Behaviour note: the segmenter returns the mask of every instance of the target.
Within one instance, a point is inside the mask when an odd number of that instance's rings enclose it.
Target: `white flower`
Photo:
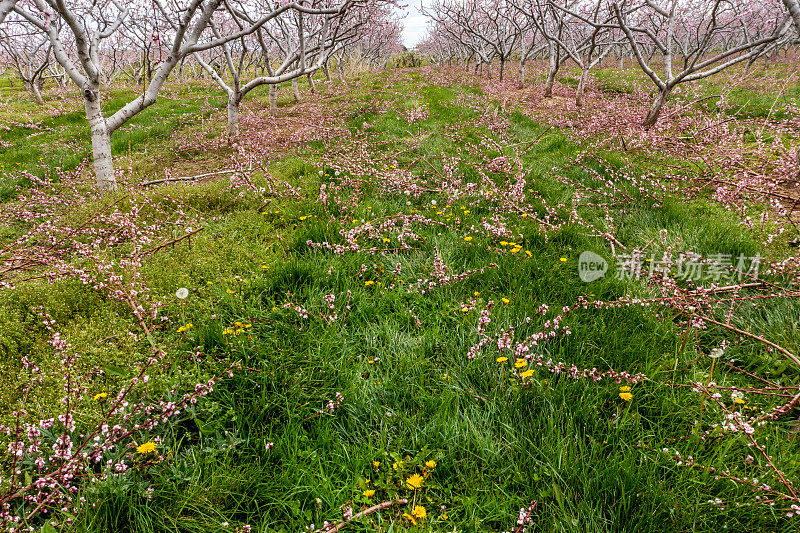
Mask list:
[[[730,397],[731,395],[731,400],[735,402],[738,400],[743,400],[744,398],[744,394],[740,391],[736,390],[731,392]]]
[[[716,359],[716,358],[720,358],[724,353],[724,349],[722,348],[715,348],[709,353],[709,357]]]
[[[432,200],[431,203],[432,206],[436,206],[437,205],[437,201],[436,200]]]
[[[186,287],[182,287],[177,290],[175,294],[177,298],[181,299],[185,299],[189,296],[189,291]]]

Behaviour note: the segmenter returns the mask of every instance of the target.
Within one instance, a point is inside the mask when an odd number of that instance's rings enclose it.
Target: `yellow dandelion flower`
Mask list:
[[[532,253],[530,251],[526,250],[525,253],[529,258],[532,257]]]
[[[388,238],[383,238],[382,241],[384,243],[389,243],[390,241],[390,239]]]
[[[515,368],[521,368],[527,366],[528,362],[523,358],[518,358],[515,363]]]
[[[365,286],[370,286],[374,284],[374,281],[370,280],[369,281],[365,281]]]
[[[627,402],[631,401],[633,399],[633,395],[629,392],[621,392],[620,394],[619,392],[619,397],[623,400]]]
[[[741,398],[736,398],[734,401],[734,403],[739,404],[744,404],[745,402],[746,401]]]
[[[370,498],[374,495],[376,491],[371,489],[369,490],[365,490],[363,493],[364,496],[368,498]]]
[[[522,378],[528,378],[532,376],[534,372],[532,369],[530,369],[525,371],[520,374]]]
[[[465,307],[463,309],[462,307],[462,312],[466,313],[469,312],[469,309]]]
[[[477,297],[481,296],[480,295],[480,292],[476,292],[478,291],[474,292],[474,296]]]
[[[500,241],[500,245],[502,246],[506,246],[509,245],[509,242],[505,241]]]
[[[380,462],[373,459],[372,464],[374,468],[378,468],[380,466]]]
[[[230,289],[226,289],[226,292],[229,294],[233,294],[236,292]]]
[[[431,469],[435,468],[437,463],[433,460],[430,460],[425,463],[425,465],[430,469]]]
[[[621,386],[619,390],[622,392],[629,392],[631,389],[631,387],[629,386]]]
[[[502,303],[507,304],[511,303],[509,302],[511,301],[507,298],[503,298],[501,299]]]
[[[560,260],[562,262],[566,262],[567,260],[567,258],[565,257],[561,257]]]
[[[416,520],[412,515],[407,513],[403,513],[403,517],[410,521],[415,525],[416,525]]]
[[[139,445],[136,449],[137,453],[142,454],[152,453],[156,451],[156,444],[151,441]]]
[[[413,516],[418,517],[416,518],[422,519],[426,518],[427,514],[425,507],[421,506],[415,506],[412,512]]]
[[[418,474],[414,474],[406,479],[406,484],[407,488],[414,490],[418,489],[422,486],[423,482],[423,477]]]
[[[93,396],[93,400],[96,401],[101,400],[99,399],[107,398],[108,394],[104,392],[102,392]]]
[[[464,236],[464,241],[469,242],[473,240],[473,237],[469,236],[465,237]]]
[[[396,472],[397,471],[402,468],[403,464],[403,461],[400,461],[393,463],[393,468]]]
[[[496,360],[496,361],[501,363],[507,361],[508,359],[508,357],[504,357],[504,356],[502,357],[498,357]]]

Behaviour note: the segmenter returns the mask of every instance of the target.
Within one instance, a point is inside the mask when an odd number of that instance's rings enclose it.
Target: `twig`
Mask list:
[[[162,244],[150,250],[146,251],[141,254],[141,257],[149,255],[167,246],[174,244],[195,234],[203,230],[205,227],[201,227],[173,240]]]
[[[389,500],[368,508],[337,524],[331,528],[321,528],[314,531],[314,533],[334,533],[343,529],[346,525],[352,521],[368,515],[380,510],[396,505],[404,505],[408,503],[408,499],[403,498],[395,501]]]
[[[148,181],[140,183],[140,186],[145,187],[165,182],[188,181],[199,179],[199,178],[228,173],[234,173],[238,171],[235,169],[229,169],[220,171],[201,174],[194,176],[174,177]]]

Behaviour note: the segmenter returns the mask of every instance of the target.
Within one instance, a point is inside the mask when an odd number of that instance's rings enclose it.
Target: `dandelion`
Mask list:
[[[389,243],[390,241],[390,239],[384,237],[382,240],[383,243]]]
[[[508,357],[501,356],[503,357],[497,357],[496,361],[500,363],[504,362],[508,360]]]
[[[524,358],[518,358],[516,361],[514,366],[519,369],[520,368],[527,366],[528,363],[527,362]]]
[[[469,236],[465,237],[464,236],[464,241],[469,242],[473,240],[473,237]]]
[[[363,494],[365,497],[370,498],[374,495],[376,491],[372,489],[371,489],[363,491]]]
[[[435,468],[437,463],[433,460],[428,460],[425,464],[426,467],[430,469],[431,469]]]
[[[567,260],[567,258],[565,257],[561,257],[560,260],[562,262],[566,262]]]
[[[374,468],[378,468],[380,466],[380,462],[376,460],[374,460],[373,459],[372,464]]]
[[[374,281],[370,280],[369,281],[365,281],[365,286],[372,286],[374,283]]]
[[[532,252],[531,252],[527,250],[526,249],[525,253],[530,259],[532,256]]]
[[[501,299],[502,303],[507,304],[511,303],[509,302],[511,301],[507,298],[503,298]]]
[[[236,292],[230,289],[226,289],[226,292],[229,294],[233,294]]]
[[[186,287],[182,287],[177,290],[175,294],[177,298],[182,300],[187,298],[189,294],[189,291]]]
[[[414,474],[408,478],[407,477],[406,484],[407,488],[414,490],[418,489],[422,486],[423,482],[423,477],[418,474]]]
[[[101,400],[99,399],[107,398],[108,394],[104,392],[102,392],[93,396],[93,400],[96,401]]]
[[[467,307],[463,307],[465,308],[462,308],[462,312],[465,313],[469,312],[469,309]]]
[[[475,291],[474,294],[475,297],[479,297],[480,296],[480,292]]]
[[[623,401],[629,402],[633,399],[633,395],[629,392],[621,392],[620,391],[619,396]]]
[[[399,471],[399,469],[401,469],[403,465],[403,461],[399,461],[394,463],[393,464],[393,468],[395,471]]]
[[[156,445],[153,441],[149,441],[140,445],[136,449],[137,453],[142,454],[146,454],[151,453],[156,451]]]
[[[520,374],[522,378],[527,378],[531,377],[534,373],[535,372],[531,369],[525,371]]]
[[[629,392],[631,389],[631,387],[629,386],[623,386],[618,389],[622,392]]]
[[[426,518],[427,514],[425,507],[421,506],[415,506],[411,514],[417,518],[422,519]]]

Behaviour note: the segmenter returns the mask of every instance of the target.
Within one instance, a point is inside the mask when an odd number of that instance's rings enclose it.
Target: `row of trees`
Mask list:
[[[582,106],[585,86],[589,72],[609,54],[620,58],[630,54],[656,87],[656,96],[643,124],[646,129],[655,124],[669,95],[678,85],[705,78],[741,62],[749,62],[796,42],[800,33],[800,4],[796,0],[574,0],[436,0],[422,10],[432,21],[432,27],[419,48],[437,62],[460,62],[470,66],[474,61],[476,73],[483,69],[491,76],[492,63],[499,62],[499,80],[503,81],[507,64],[512,58],[519,63],[520,87],[524,84],[526,62],[535,57],[547,57],[550,65],[544,95],[550,97],[557,73],[565,62],[571,61],[580,68],[581,73],[576,92],[576,105]]]
[[[98,188],[112,189],[117,185],[111,151],[111,135],[130,119],[154,103],[168,78],[195,62],[228,94],[228,133],[232,141],[238,137],[239,104],[256,86],[269,85],[271,108],[275,112],[277,84],[292,80],[295,96],[299,98],[297,80],[305,75],[314,91],[313,75],[322,70],[329,79],[329,61],[343,62],[346,54],[356,54],[378,63],[400,49],[400,25],[393,15],[397,0],[0,0],[0,52],[40,102],[40,89],[47,76],[80,88],[91,133],[94,166]],[[142,87],[138,96],[110,115],[104,114],[101,95],[108,85],[121,76],[127,76]]]

